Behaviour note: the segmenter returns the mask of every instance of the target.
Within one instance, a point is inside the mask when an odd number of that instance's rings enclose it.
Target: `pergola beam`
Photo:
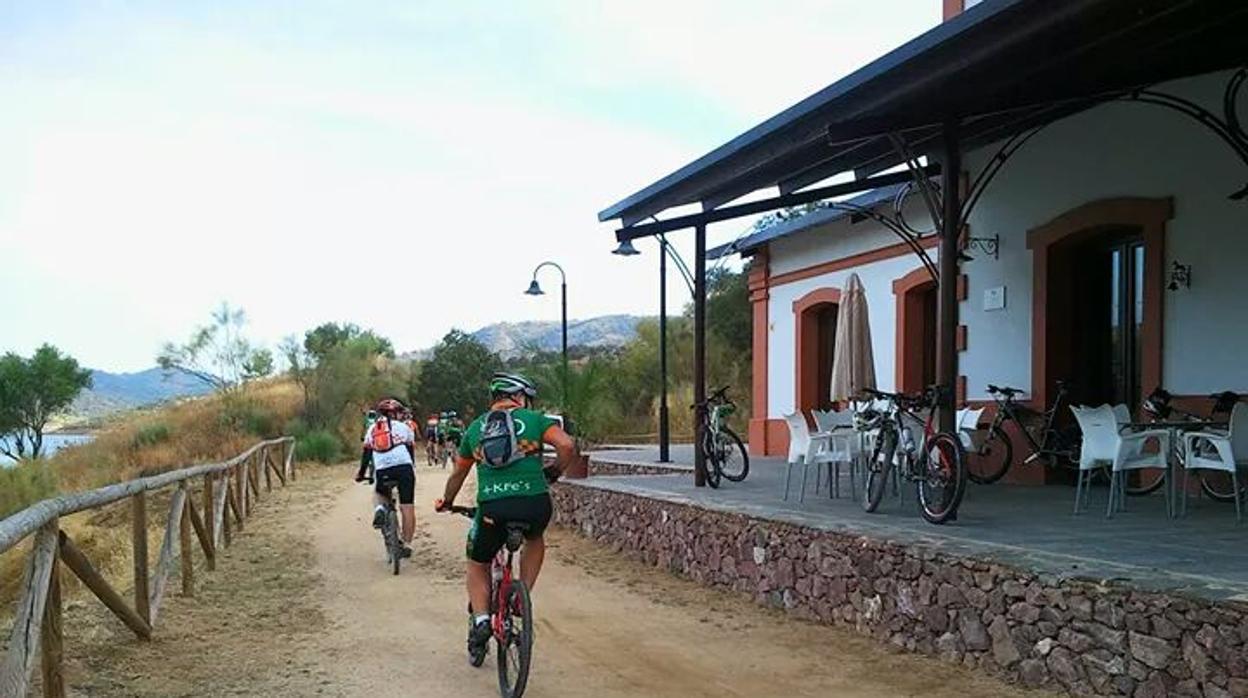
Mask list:
[[[633,240],[681,229],[703,226],[712,223],[818,201],[911,181],[914,175],[908,170],[855,180],[850,182],[793,193],[758,201],[677,217],[656,222],[625,227],[616,231],[617,241]],[[922,171],[928,176],[937,176],[941,171],[940,164],[929,164]]]

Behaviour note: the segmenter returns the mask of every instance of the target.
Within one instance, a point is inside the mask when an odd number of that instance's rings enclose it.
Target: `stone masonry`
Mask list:
[[[1043,576],[989,562],[956,557],[927,548],[709,510],[570,483],[556,485],[557,523],[630,556],[705,585],[740,593],[802,619],[847,626],[894,646],[987,671],[1013,682],[1062,690],[1074,695],[1227,697],[1248,697],[1248,605],[1234,602],[1211,602],[1090,581]]]

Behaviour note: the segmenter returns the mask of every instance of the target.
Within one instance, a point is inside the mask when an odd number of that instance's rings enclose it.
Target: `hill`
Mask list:
[[[536,351],[559,351],[561,344],[561,328],[559,322],[545,322],[530,321],[495,323],[474,331],[470,334],[492,351],[506,358],[512,358]],[[630,315],[610,315],[568,322],[569,346],[593,347],[597,348],[622,346],[635,337],[637,325],[644,318]]]
[[[130,373],[113,373],[92,369],[92,387],[82,392],[75,400],[70,410],[76,417],[94,418],[120,411],[159,403],[175,398],[200,395],[210,392],[210,388],[199,381],[179,373],[166,374],[162,369],[154,368],[143,371]]]

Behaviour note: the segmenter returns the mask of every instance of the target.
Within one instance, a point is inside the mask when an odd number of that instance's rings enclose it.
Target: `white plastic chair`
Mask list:
[[[980,420],[985,408],[962,408],[956,412],[956,428],[959,438],[967,452],[975,452],[979,445],[974,442],[974,436],[978,435]]]
[[[812,434],[804,416],[800,412],[784,415],[789,431],[790,440],[783,499],[787,501],[789,495],[790,483],[794,467],[800,464],[803,468],[802,481],[799,493],[799,501],[804,501],[805,490],[808,470],[813,465],[817,466],[827,459],[828,436],[824,434]]]
[[[861,451],[859,438],[853,430],[853,413],[848,410],[834,411],[811,410],[819,434],[828,436],[826,459],[829,471],[829,496],[839,499],[840,471],[842,463],[847,466],[850,481],[851,497],[856,498],[856,464]],[[819,478],[817,473],[816,493],[819,489]]]
[[[1187,471],[1197,469],[1216,470],[1230,473],[1235,500],[1237,524],[1242,522],[1242,509],[1238,473],[1239,468],[1248,468],[1248,404],[1238,402],[1232,410],[1229,433],[1205,431],[1187,433],[1183,436],[1185,456],[1182,496],[1182,512],[1186,511]],[[1213,448],[1201,448],[1202,442]]]
[[[1148,430],[1125,434],[1120,433],[1118,419],[1113,408],[1107,405],[1094,408],[1071,407],[1082,433],[1082,442],[1076,492],[1075,513],[1079,513],[1081,498],[1092,470],[1108,462],[1111,468],[1110,494],[1106,517],[1112,517],[1114,510],[1125,510],[1125,487],[1123,481],[1125,474],[1131,470],[1149,468],[1161,468],[1166,473],[1162,476],[1168,478],[1169,430]],[[1145,452],[1142,447],[1150,439],[1157,439],[1160,448],[1154,453]],[[1167,496],[1167,511],[1170,504]]]

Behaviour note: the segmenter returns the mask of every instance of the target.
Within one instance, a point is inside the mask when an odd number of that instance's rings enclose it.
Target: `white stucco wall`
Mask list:
[[[779,418],[795,410],[796,362],[796,319],[792,308],[794,301],[814,290],[826,287],[842,288],[851,272],[858,273],[864,287],[868,308],[878,387],[883,390],[893,390],[895,386],[895,356],[896,322],[895,299],[892,289],[893,281],[921,266],[916,258],[906,255],[808,278],[771,289],[769,301],[768,396],[768,417]],[[929,252],[935,260],[935,249]]]
[[[1001,236],[1000,259],[973,252],[976,259],[961,268],[968,278],[968,300],[960,305],[960,321],[968,327],[968,350],[959,355],[960,373],[967,376],[968,398],[985,399],[987,382],[1029,389],[1031,384],[1032,257],[1025,245],[1027,231],[1085,203],[1112,197],[1173,197],[1175,214],[1167,227],[1165,269],[1176,260],[1193,266],[1192,288],[1163,293],[1163,385],[1176,394],[1200,394],[1226,389],[1248,389],[1248,201],[1232,202],[1226,196],[1248,183],[1248,170],[1220,140],[1188,118],[1157,106],[1114,102],[1048,126],[1011,159],[990,186],[969,219],[975,237]],[[916,258],[908,255],[772,287],[769,300],[768,413],[773,419],[792,411],[795,403],[795,329],[792,302],[811,290],[826,286],[841,287],[850,271],[858,272],[868,293],[878,384],[888,390],[894,383],[895,302],[891,281],[920,266]],[[769,247],[772,277],[895,243],[897,237],[870,220],[852,224],[845,220],[774,241]],[[1227,73],[1162,85],[1159,89],[1198,101],[1219,115]],[[1006,308],[992,311],[983,310],[983,291],[995,287],[1006,288]],[[968,153],[965,166],[973,177],[995,151],[995,147]],[[906,209],[917,224],[925,219],[921,202],[914,196]]]

